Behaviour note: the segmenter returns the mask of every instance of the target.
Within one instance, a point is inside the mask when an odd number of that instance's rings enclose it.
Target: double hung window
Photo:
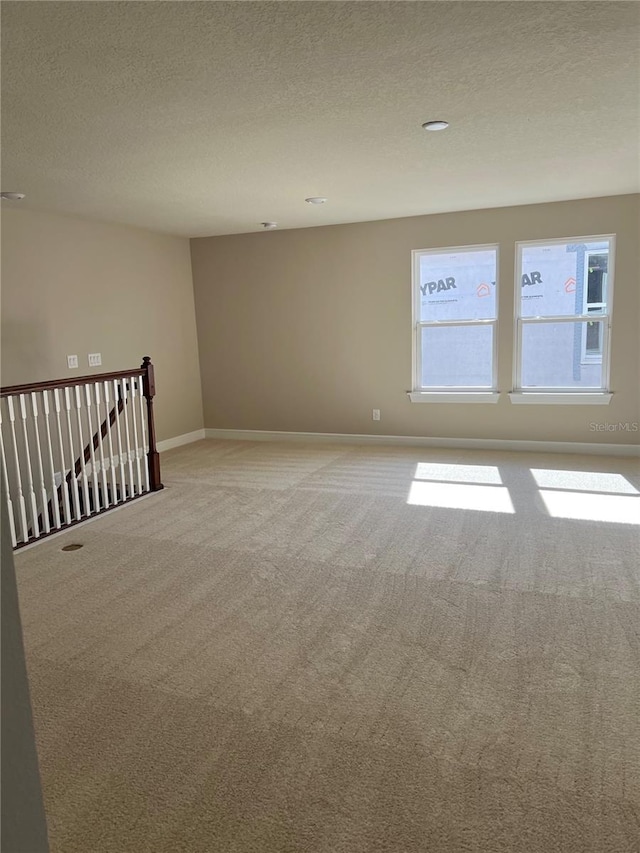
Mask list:
[[[608,391],[609,375],[609,350],[612,286],[611,263],[613,256],[613,236],[551,241],[520,243],[517,248],[516,307],[516,347],[515,392],[604,393]]]
[[[496,390],[497,245],[413,251],[413,385],[412,400],[446,398],[459,395],[464,399],[489,396]]]

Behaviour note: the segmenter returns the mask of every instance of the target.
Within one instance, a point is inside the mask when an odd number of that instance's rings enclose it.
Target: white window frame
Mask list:
[[[411,278],[412,300],[412,390],[408,393],[411,402],[436,402],[497,403],[499,395],[497,389],[498,328],[499,280],[499,244],[488,244],[420,249],[412,250],[412,274]],[[419,294],[420,276],[420,258],[425,255],[482,251],[493,250],[496,256],[496,272],[495,295],[496,317],[489,320],[462,320],[424,321],[420,319],[421,307]],[[488,326],[493,327],[492,344],[492,381],[490,386],[421,386],[422,369],[422,338],[421,331],[423,327],[466,326]]]
[[[612,321],[615,251],[615,233],[574,237],[541,239],[517,242],[515,256],[515,276],[514,322],[515,338],[513,373],[513,389],[509,396],[512,403],[576,404],[608,404],[612,396],[610,389],[610,352]],[[597,315],[587,313],[585,294],[583,305],[583,313],[579,315],[549,315],[526,317],[521,317],[522,279],[522,253],[524,248],[530,246],[545,246],[557,244],[598,242],[607,240],[609,244],[608,248],[598,252],[608,251],[608,264],[606,302],[606,311]],[[603,325],[602,356],[602,386],[598,388],[572,388],[568,386],[555,386],[530,388],[521,386],[523,328],[526,324],[577,322],[593,320],[597,318]],[[584,354],[585,339],[583,331],[583,345],[582,353]],[[588,263],[588,255],[584,263]]]

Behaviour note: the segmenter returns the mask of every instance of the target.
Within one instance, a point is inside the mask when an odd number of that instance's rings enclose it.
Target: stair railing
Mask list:
[[[0,435],[1,475],[9,512],[10,535],[14,550],[149,493],[163,489],[152,408],[155,391],[154,366],[146,355],[140,368],[130,370],[4,387],[0,389]]]

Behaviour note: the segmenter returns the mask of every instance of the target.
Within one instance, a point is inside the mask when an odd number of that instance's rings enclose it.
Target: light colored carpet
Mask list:
[[[44,791],[53,853],[383,853],[636,853],[640,848],[640,610],[639,527],[629,523],[640,505],[638,466],[633,460],[507,453],[210,441],[163,455],[164,491],[17,555],[17,569]],[[60,550],[74,540],[85,545],[75,553]],[[614,516],[613,522],[583,520],[592,515]]]

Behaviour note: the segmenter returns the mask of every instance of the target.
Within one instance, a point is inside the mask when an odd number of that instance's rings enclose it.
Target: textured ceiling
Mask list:
[[[137,225],[187,236],[257,231],[261,220],[277,220],[281,229],[639,191],[640,3],[612,2],[9,2],[2,3],[2,189],[28,193],[22,205]],[[424,133],[420,123],[442,117],[452,124],[443,133]],[[329,196],[329,204],[313,208],[302,200],[309,195]]]

